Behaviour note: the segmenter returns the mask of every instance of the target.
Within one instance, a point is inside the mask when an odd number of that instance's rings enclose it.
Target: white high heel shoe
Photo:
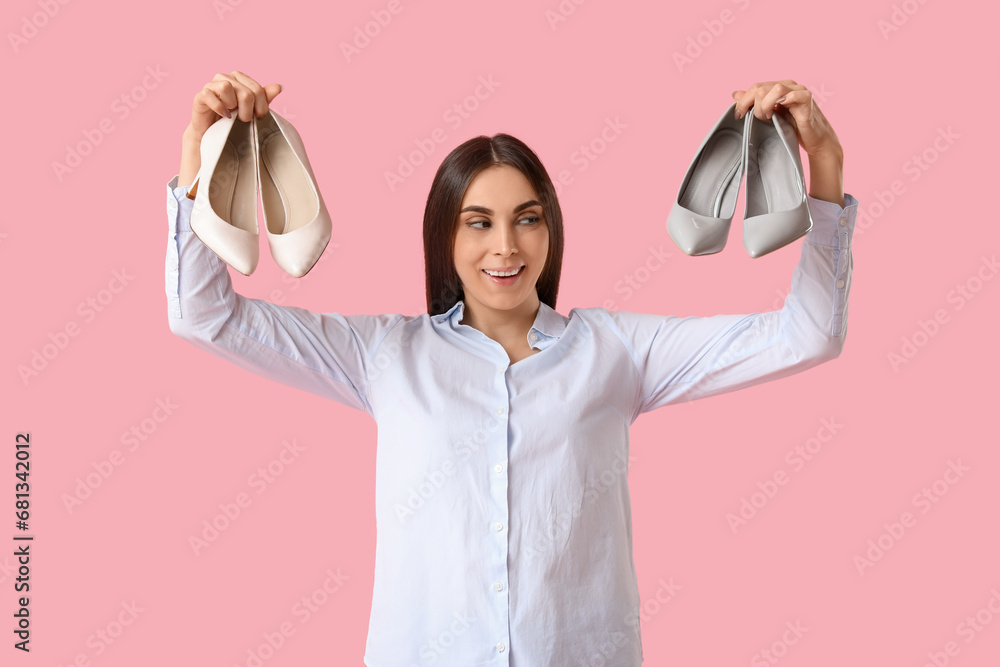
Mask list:
[[[259,256],[256,189],[257,185],[256,156],[253,121],[242,121],[235,117],[229,118],[221,117],[205,132],[200,145],[201,165],[194,185],[195,193],[190,222],[191,228],[200,240],[228,264],[244,275],[250,275],[256,268]]]
[[[314,177],[301,137],[292,125],[272,109],[264,116],[254,119],[255,131],[255,149],[258,156],[257,174],[267,235],[272,256],[280,268],[293,277],[302,277],[314,266],[325,249],[331,237],[332,226],[330,217]]]

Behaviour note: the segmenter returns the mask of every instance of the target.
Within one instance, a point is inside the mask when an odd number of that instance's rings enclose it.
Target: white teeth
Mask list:
[[[487,270],[483,270],[490,275],[496,277],[507,277],[512,276],[518,273],[523,267],[519,267],[519,268],[513,271],[507,272],[498,272]]]

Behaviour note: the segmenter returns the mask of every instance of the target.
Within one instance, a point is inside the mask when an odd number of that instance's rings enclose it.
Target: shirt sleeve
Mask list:
[[[790,375],[835,358],[841,353],[845,342],[853,261],[851,247],[859,201],[845,193],[844,206],[807,196],[814,227],[804,237],[799,261],[794,270],[789,293],[781,310],[749,314],[681,317],[616,311],[606,311],[615,332],[627,347],[642,380],[633,417],[664,406],[728,392]]]
[[[166,184],[169,229],[165,275],[169,327],[175,335],[214,355],[263,377],[328,398],[373,415],[369,387],[371,360],[383,338],[404,316],[397,314],[375,315],[342,315],[334,313],[315,313],[303,308],[283,306],[237,294],[234,290],[226,263],[201,241],[189,227],[194,201],[186,196],[190,186],[177,186],[179,174]]]

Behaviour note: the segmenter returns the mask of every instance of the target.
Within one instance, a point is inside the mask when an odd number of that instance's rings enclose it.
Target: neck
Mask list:
[[[459,324],[465,324],[480,331],[490,338],[504,345],[511,344],[526,343],[527,334],[534,322],[540,307],[540,301],[536,293],[531,298],[526,300],[515,308],[510,310],[499,310],[485,307],[480,304],[472,303],[465,301],[463,307],[463,317]]]

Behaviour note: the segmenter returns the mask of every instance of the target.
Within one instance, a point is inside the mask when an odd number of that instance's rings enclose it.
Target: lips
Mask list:
[[[490,276],[493,277],[515,277],[524,271],[525,265],[521,265],[523,266],[517,268],[517,273],[513,274],[509,276]],[[500,272],[507,272],[514,269],[513,267],[506,269],[491,269],[489,270]],[[485,268],[483,272],[490,275]]]

